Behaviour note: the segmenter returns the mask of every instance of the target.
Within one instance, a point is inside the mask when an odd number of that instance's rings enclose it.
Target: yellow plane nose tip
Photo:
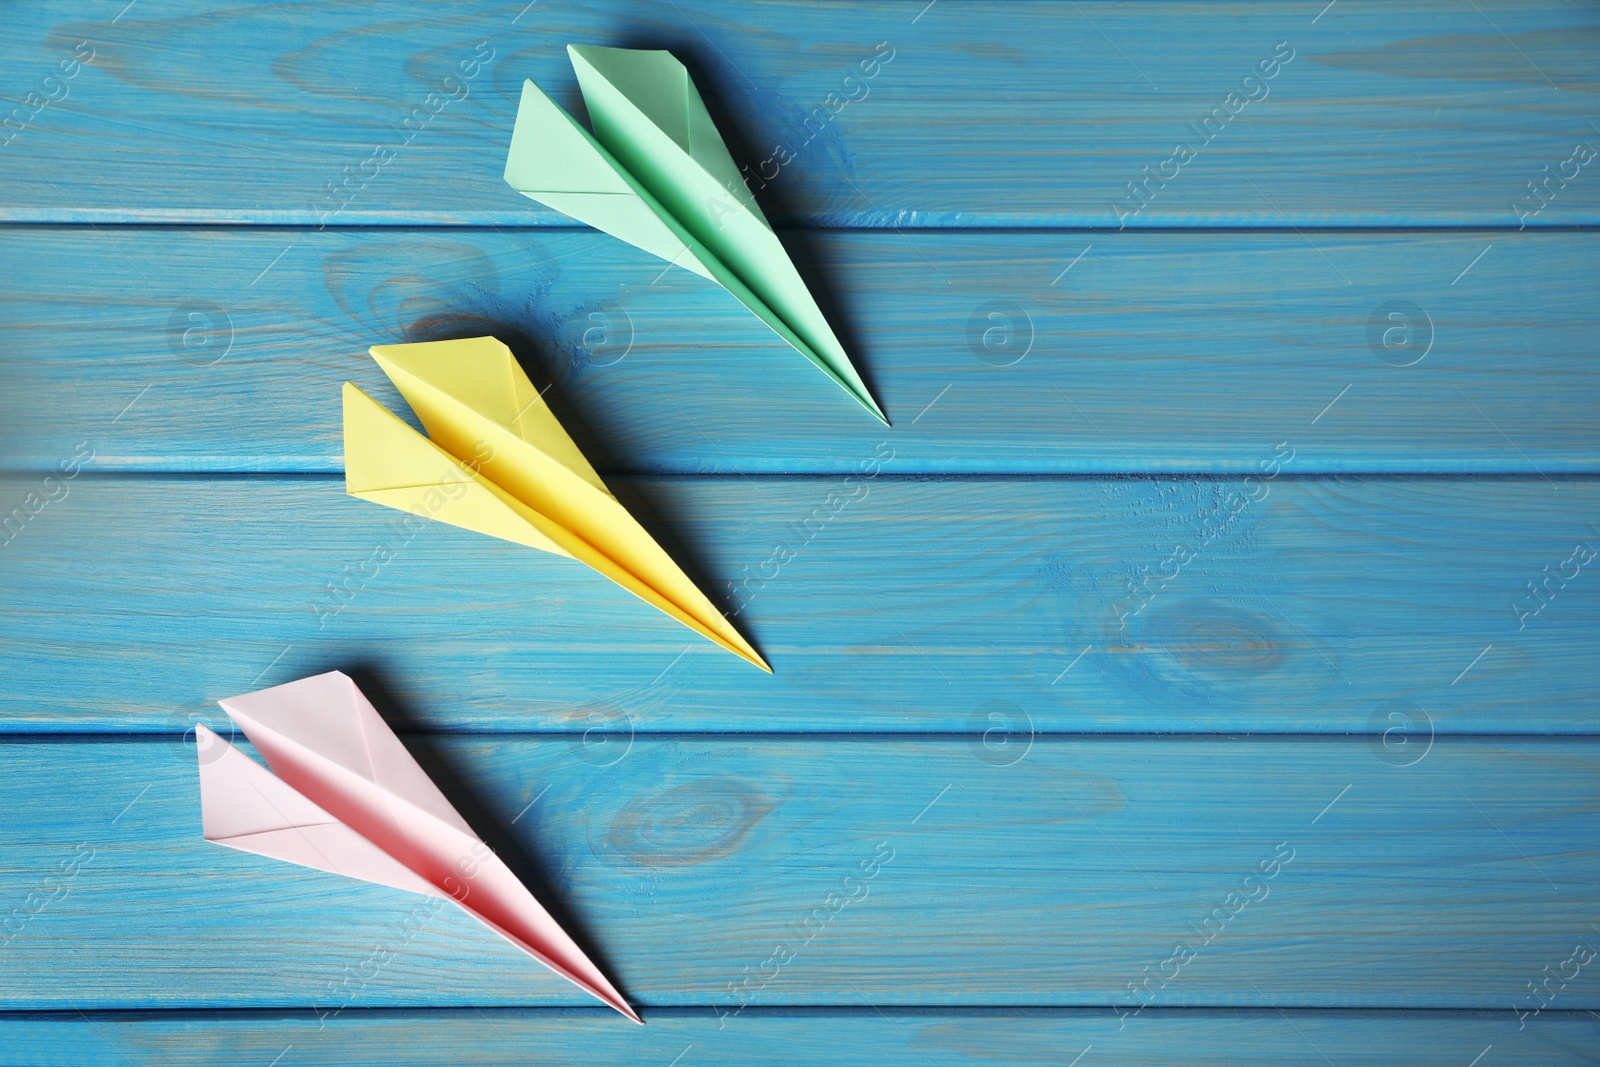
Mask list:
[[[772,674],[773,670],[760,653],[755,650],[743,636],[734,631],[734,640],[719,640],[718,643],[742,658],[758,667],[767,673]]]

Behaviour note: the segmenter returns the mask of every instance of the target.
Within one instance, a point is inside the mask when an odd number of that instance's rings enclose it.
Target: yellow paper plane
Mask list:
[[[369,351],[428,430],[425,438],[350,382],[343,384],[343,414],[347,493],[373,502],[580,561],[693,630],[770,673],[771,668],[614,497],[555,418],[508,348],[493,336],[462,340],[375,346]]]

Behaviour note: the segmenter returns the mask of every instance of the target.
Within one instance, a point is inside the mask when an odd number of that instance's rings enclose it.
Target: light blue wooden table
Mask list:
[[[1556,0],[1275,0],[1250,4],[1069,2],[327,4],[98,0],[0,6],[0,521],[0,1064],[857,1064],[1570,1065],[1600,1058],[1600,352],[1600,8]],[[201,840],[191,724],[221,722],[215,699],[338,667],[354,675],[461,809],[641,1007],[643,1030],[598,1007],[466,917],[397,893],[212,847]],[[384,511],[343,496],[338,391],[347,378],[400,409],[369,344],[493,333],[507,341],[620,496],[768,655],[768,679],[563,560],[438,525],[410,536]],[[524,77],[577,108],[566,42],[671,48],[685,63],[895,426],[877,426],[720,289],[514,195],[498,177]],[[843,877],[875,861],[867,894],[840,904]],[[476,62],[434,111],[445,73]]]

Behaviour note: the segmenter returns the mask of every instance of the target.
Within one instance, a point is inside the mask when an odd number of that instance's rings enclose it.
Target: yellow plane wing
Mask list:
[[[463,340],[372,347],[371,353],[420,418],[429,435],[424,438],[352,384],[345,385],[346,491],[365,499],[581,561],[710,640],[770,672],[769,666],[608,490],[548,408],[507,347],[491,336]]]

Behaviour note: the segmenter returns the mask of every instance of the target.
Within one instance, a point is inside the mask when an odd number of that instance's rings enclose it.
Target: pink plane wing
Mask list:
[[[213,826],[233,831],[221,843],[288,861],[455,900],[467,912],[566,979],[638,1023],[642,1021],[602,973],[499,858],[477,837],[349,678],[338,671],[219,702],[268,762],[271,775],[230,746],[231,752],[282,791],[255,790],[271,800],[261,804],[232,785],[226,793],[214,786],[216,801],[205,806],[208,840]],[[360,840],[366,847],[340,854],[337,867],[322,852],[323,837]],[[239,781],[259,785],[247,771]],[[285,818],[266,817],[283,806]],[[292,794],[302,807],[291,807],[286,797]],[[388,865],[370,860],[373,853],[384,857]],[[207,786],[206,766],[202,765],[202,790]]]
[[[207,841],[275,859],[428,896],[446,895],[338,820],[201,724],[196,726],[196,742],[202,756],[200,771],[203,832]]]

